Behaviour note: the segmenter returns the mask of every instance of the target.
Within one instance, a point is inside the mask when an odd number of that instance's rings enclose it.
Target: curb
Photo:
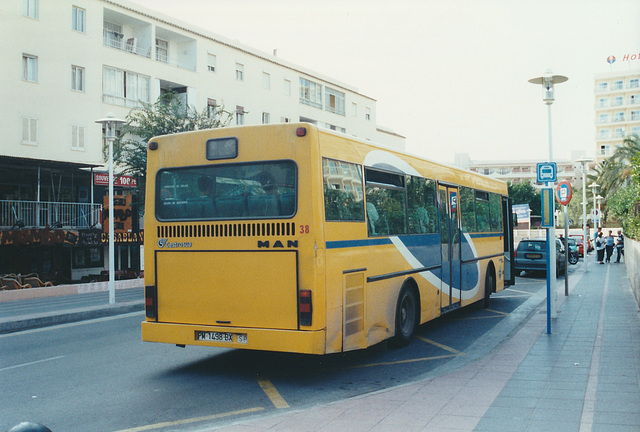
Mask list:
[[[97,306],[87,307],[80,309],[72,309],[35,315],[24,316],[20,316],[5,320],[0,320],[0,334],[11,333],[38,328],[70,323],[87,320],[144,311],[144,300],[139,301]]]

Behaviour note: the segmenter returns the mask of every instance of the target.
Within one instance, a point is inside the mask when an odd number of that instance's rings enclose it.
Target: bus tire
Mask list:
[[[490,305],[490,299],[491,293],[495,291],[495,272],[493,266],[489,265],[487,268],[485,279],[484,297],[483,302],[483,307],[487,309]]]
[[[392,341],[396,347],[402,347],[407,345],[410,341],[417,327],[418,319],[418,297],[414,288],[406,284],[401,290],[397,302],[395,322],[395,334]]]

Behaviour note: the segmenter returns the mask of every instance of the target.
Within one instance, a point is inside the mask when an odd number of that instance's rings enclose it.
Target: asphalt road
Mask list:
[[[183,430],[252,414],[313,405],[358,395],[423,378],[473,358],[471,351],[482,345],[497,325],[515,315],[514,310],[545,287],[544,275],[526,275],[512,288],[493,296],[490,308],[471,307],[451,313],[421,327],[412,342],[402,349],[388,348],[384,343],[366,350],[324,357],[199,347],[178,348],[171,345],[143,343],[140,338],[140,324],[144,314],[138,313],[8,334],[0,335],[0,394],[4,395],[0,408],[0,431],[7,430],[22,421],[34,421],[48,426],[53,432],[98,431]],[[581,264],[570,267],[570,274],[580,268]]]

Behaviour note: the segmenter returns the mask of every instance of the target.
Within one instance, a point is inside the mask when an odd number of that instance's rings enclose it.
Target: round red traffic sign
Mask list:
[[[556,194],[558,201],[561,205],[568,205],[572,197],[572,188],[570,182],[565,180],[558,183],[557,189],[556,190]]]

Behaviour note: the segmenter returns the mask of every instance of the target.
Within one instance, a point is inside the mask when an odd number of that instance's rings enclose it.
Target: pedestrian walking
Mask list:
[[[622,256],[624,256],[624,237],[621,232],[621,230],[618,230],[617,233],[615,248],[616,250],[616,263],[619,263]]]
[[[614,246],[615,244],[613,235],[612,230],[609,230],[608,233],[607,237],[605,238],[606,258],[606,262],[610,264],[611,257],[613,253]]]
[[[606,242],[601,231],[597,233],[596,242],[596,248],[597,256],[596,254],[597,263],[602,264],[604,264],[604,257],[606,245]]]

